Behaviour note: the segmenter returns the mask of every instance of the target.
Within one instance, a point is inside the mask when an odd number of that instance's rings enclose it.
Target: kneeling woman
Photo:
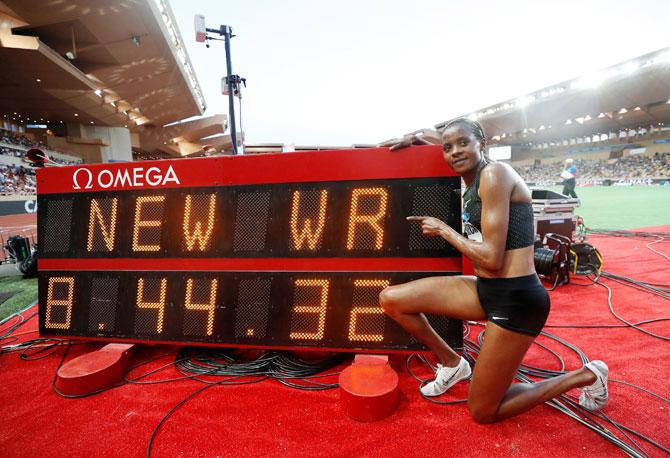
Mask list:
[[[387,314],[434,352],[439,360],[435,380],[421,388],[425,396],[436,396],[445,392],[457,382],[472,377],[468,399],[469,409],[476,422],[489,423],[513,416],[575,388],[583,387],[579,403],[588,409],[596,410],[604,406],[608,398],[607,384],[608,368],[602,361],[594,361],[575,371],[533,384],[512,384],[515,375],[528,349],[544,326],[550,307],[549,297],[535,271],[533,213],[530,192],[520,176],[507,164],[488,161],[484,153],[485,135],[479,123],[461,117],[447,124],[441,135],[445,161],[463,178],[467,188],[463,196],[463,219],[467,237],[463,236],[440,220],[429,216],[411,216],[407,218],[420,224],[424,235],[442,237],[472,261],[477,276],[458,276],[426,278],[386,288],[380,295],[380,303]],[[467,361],[452,350],[430,326],[423,313],[443,315],[462,320],[487,321],[485,337],[473,374]],[[408,146],[411,140],[395,147]]]

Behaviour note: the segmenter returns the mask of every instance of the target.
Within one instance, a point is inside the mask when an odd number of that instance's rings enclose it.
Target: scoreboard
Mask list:
[[[50,168],[38,170],[39,324],[41,335],[113,341],[191,343],[202,345],[282,349],[297,348],[379,352],[425,351],[425,347],[384,314],[377,297],[384,287],[428,276],[460,274],[461,255],[442,239],[422,236],[419,226],[404,219],[409,215],[435,215],[460,231],[460,180],[443,161],[440,146],[420,146],[393,153],[386,148],[153,161]],[[462,348],[462,322],[430,315],[430,322],[452,347]]]

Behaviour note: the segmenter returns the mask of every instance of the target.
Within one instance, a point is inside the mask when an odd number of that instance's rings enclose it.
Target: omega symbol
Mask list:
[[[80,168],[75,171],[72,176],[73,182],[73,189],[82,189],[78,179],[78,174],[83,171],[88,174],[88,179],[83,189],[91,189],[92,187],[93,175],[91,171],[85,168]]]

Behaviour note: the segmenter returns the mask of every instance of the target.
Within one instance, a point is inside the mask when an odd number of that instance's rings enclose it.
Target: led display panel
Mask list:
[[[460,231],[460,179],[444,164],[439,147],[414,147],[399,153],[383,149],[328,151],[49,168],[38,172],[39,301],[41,335],[118,341],[197,343],[203,345],[264,348],[300,348],[354,351],[421,351],[426,349],[382,312],[378,298],[384,287],[430,276],[461,273],[461,255],[442,239],[422,236],[419,226],[406,220],[409,215],[434,215]],[[452,347],[462,348],[462,323],[437,316],[428,318]]]

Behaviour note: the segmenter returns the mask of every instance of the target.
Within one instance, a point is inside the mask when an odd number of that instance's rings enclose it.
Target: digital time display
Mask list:
[[[311,348],[356,351],[420,351],[426,349],[384,314],[378,302],[379,292],[387,286],[429,276],[461,273],[461,255],[442,239],[423,237],[418,226],[405,221],[408,215],[435,215],[460,231],[460,179],[443,163],[439,147],[416,147],[399,153],[381,149],[336,151],[162,161],[43,169],[38,172],[38,207],[40,331],[43,335],[123,341],[193,342],[198,344],[266,348]],[[452,347],[462,348],[462,322],[441,317],[428,317],[436,329]]]

